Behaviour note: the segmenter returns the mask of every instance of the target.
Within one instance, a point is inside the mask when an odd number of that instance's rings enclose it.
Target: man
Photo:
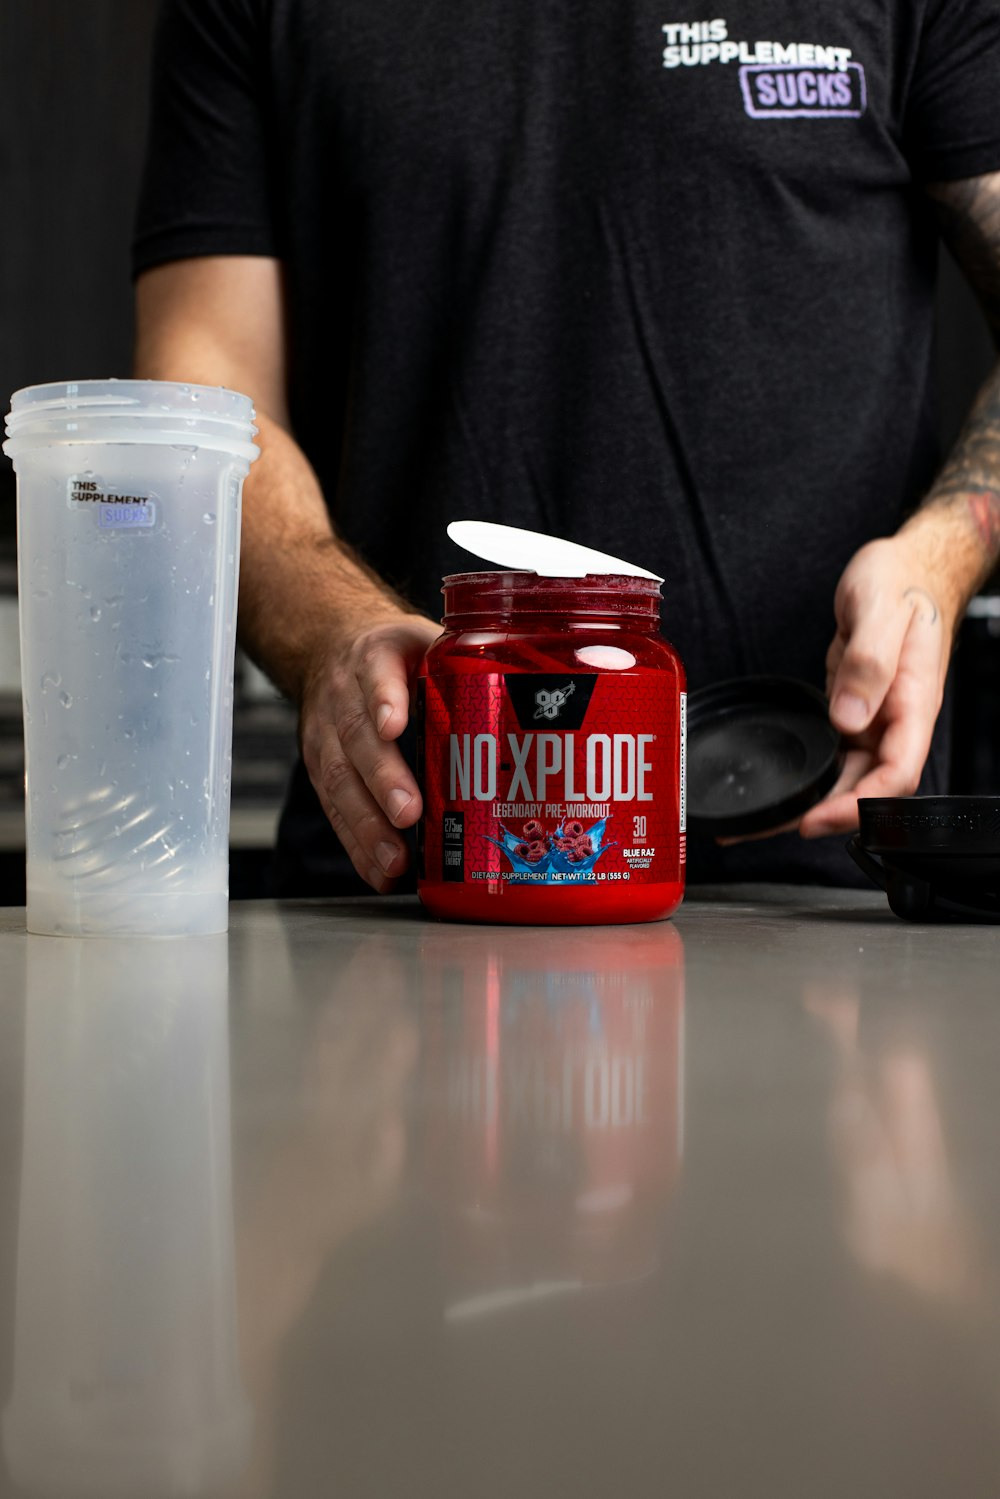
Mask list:
[[[229,385],[251,394],[258,409],[263,455],[246,484],[240,617],[243,642],[301,709],[302,759],[281,827],[286,889],[339,889],[334,829],[360,878],[385,891],[407,870],[405,832],[420,816],[420,792],[397,742],[407,726],[413,674],[437,627],[439,576],[470,564],[443,536],[449,518],[496,519],[554,532],[652,566],[664,576],[664,628],[686,662],[691,686],[759,671],[827,681],[833,721],[851,746],[838,787],[790,833],[724,850],[691,845],[692,876],[850,879],[841,845],[860,796],[946,789],[946,736],[934,733],[957,623],[1000,550],[1000,372],[986,384],[972,420],[943,469],[931,436],[930,342],[937,222],[1000,329],[1000,10],[994,0],[852,0],[835,11],[800,0],[734,0],[723,19],[690,19],[649,0],[595,0],[583,7],[523,0],[167,0],[159,40],[149,160],[136,246],[139,376]]]

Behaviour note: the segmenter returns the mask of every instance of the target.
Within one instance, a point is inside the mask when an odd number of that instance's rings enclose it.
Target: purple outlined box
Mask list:
[[[844,71],[793,64],[750,64],[740,67],[740,81],[746,113],[752,119],[826,118],[858,119],[863,116],[867,107],[867,89],[864,68],[860,63],[850,62]]]
[[[146,501],[130,505],[110,503],[101,503],[98,507],[98,529],[148,529],[154,527],[156,522],[154,502]]]

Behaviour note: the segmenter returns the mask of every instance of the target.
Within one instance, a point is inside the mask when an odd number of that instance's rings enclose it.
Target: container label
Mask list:
[[[440,675],[421,682],[418,708],[425,815],[419,832],[420,877],[433,881],[497,881],[546,886],[616,882],[660,883],[677,881],[681,875],[682,708],[678,696],[660,671],[623,674],[573,674],[496,673]]]
[[[679,708],[680,716],[680,745],[679,790],[680,803],[679,826],[681,834],[686,834],[686,764],[687,742],[687,692],[681,692]]]

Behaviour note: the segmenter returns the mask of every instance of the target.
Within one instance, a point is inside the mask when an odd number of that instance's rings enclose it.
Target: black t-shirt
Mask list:
[[[786,673],[823,685],[835,582],[862,542],[894,531],[935,474],[930,364],[936,237],[921,183],[1000,169],[1000,4],[995,0],[731,0],[722,19],[702,21],[648,0],[419,0],[166,0],[159,36],[148,166],[138,222],[135,268],[206,253],[278,255],[288,270],[293,431],[320,477],[338,529],[419,608],[438,615],[441,574],[470,566],[444,534],[449,518],[489,518],[551,531],[644,563],[664,575],[664,630],[684,658],[691,688],[737,674]],[[696,873],[851,876],[841,851],[786,838],[725,853],[691,847]],[[319,816],[300,774],[292,842]],[[924,786],[944,790],[940,741]]]

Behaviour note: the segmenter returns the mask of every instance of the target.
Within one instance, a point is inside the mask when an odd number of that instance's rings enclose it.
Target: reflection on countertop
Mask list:
[[[214,1490],[232,1479],[244,1461],[250,1417],[240,1386],[237,1356],[227,1033],[227,943],[224,937],[172,943],[168,961],[150,963],[149,945],[133,941],[62,941],[26,938],[24,1110],[12,1395],[3,1422],[4,1451],[13,1481],[27,1492],[80,1495],[165,1494]]]
[[[645,1495],[907,1499],[995,1494],[1000,1453],[1000,1190],[995,1072],[1000,1048],[995,929],[904,927],[875,895],[761,888],[700,893],[671,924],[595,929],[496,929],[429,924],[410,901],[236,905],[229,940],[114,943],[24,937],[18,912],[0,916],[0,1118],[23,1110],[20,1171],[0,1169],[0,1222],[18,1226],[17,1284],[5,1285],[0,1230],[0,1368],[10,1367],[0,1495],[309,1499],[313,1494],[415,1499]]]
[[[543,1299],[627,1283],[655,1272],[663,1208],[679,1171],[682,1147],[683,943],[671,926],[644,928],[645,938],[623,950],[606,934],[596,942],[572,929],[524,932],[517,941],[459,942],[441,926],[430,929],[419,951],[424,987],[424,1095],[427,1105],[423,1151],[425,1189],[442,1211],[449,1288],[446,1320],[471,1321]]]

